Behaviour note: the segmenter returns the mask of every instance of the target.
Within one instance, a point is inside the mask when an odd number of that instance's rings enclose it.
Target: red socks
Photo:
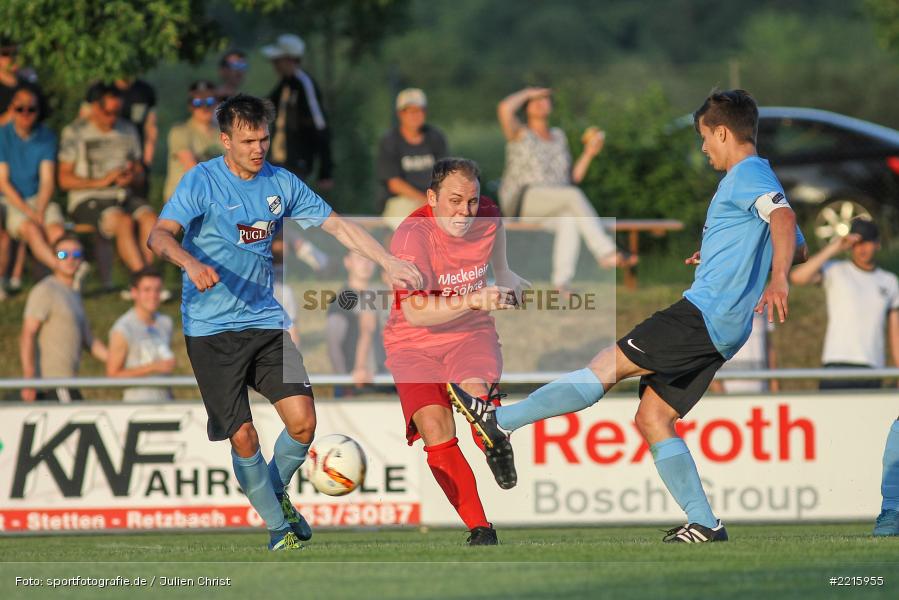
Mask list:
[[[432,446],[425,446],[424,449],[427,454],[427,462],[436,480],[459,515],[469,530],[479,527],[489,527],[477,490],[476,482],[472,471],[458,445],[458,439],[454,437],[449,441]]]
[[[470,425],[473,440],[483,453],[485,452],[485,448],[483,440],[478,436],[475,429],[473,425]],[[500,400],[498,397],[491,400],[488,395],[480,395],[479,398],[484,401],[492,404],[497,407],[501,406]]]

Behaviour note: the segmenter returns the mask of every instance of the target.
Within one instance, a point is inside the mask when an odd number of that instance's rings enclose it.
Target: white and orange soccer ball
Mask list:
[[[332,496],[341,496],[351,492],[364,483],[367,465],[367,458],[360,445],[350,437],[339,434],[331,434],[315,440],[309,450],[305,465],[306,477],[319,492]]]

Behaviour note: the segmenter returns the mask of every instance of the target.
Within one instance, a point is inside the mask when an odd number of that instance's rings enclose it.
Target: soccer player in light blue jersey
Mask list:
[[[344,219],[294,175],[265,161],[275,109],[268,100],[239,94],[224,101],[216,111],[225,155],[199,164],[185,174],[163,210],[147,242],[153,252],[183,269],[181,310],[187,350],[208,415],[208,437],[212,441],[229,439],[232,449],[232,463],[237,480],[270,532],[270,550],[296,549],[312,536],[311,528],[289,499],[284,487],[304,461],[316,426],[312,389],[300,353],[285,331],[291,323],[273,294],[274,277],[271,246],[286,217],[306,228],[318,225],[349,249],[380,264],[395,286],[422,287],[422,277],[414,265],[393,257],[361,227]],[[263,459],[248,400],[248,385],[271,401],[285,426],[275,443],[273,456],[269,464]],[[175,237],[184,232],[180,245]]]
[[[752,97],[742,89],[712,93],[694,115],[694,124],[702,139],[702,148],[714,169],[726,172],[708,209],[700,250],[684,262],[698,265],[694,282],[680,301],[645,320],[616,343],[600,352],[587,367],[541,387],[520,403],[496,408],[466,393],[460,387],[450,386],[452,403],[479,431],[483,437],[496,443],[518,428],[538,420],[587,408],[597,402],[610,388],[623,379],[640,376],[640,402],[634,419],[638,428],[650,447],[656,466],[664,484],[687,515],[687,524],[669,530],[663,541],[687,543],[727,541],[726,529],[713,513],[688,448],[674,426],[699,401],[720,366],[737,352],[750,335],[753,312],[767,312],[769,321],[786,319],[788,312],[788,272],[794,261],[804,261],[807,251],[782,187],[767,162],[756,155],[758,109]]]

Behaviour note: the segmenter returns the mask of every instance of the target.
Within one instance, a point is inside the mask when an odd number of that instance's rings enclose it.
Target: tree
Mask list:
[[[18,43],[23,59],[38,70],[44,80],[62,88],[81,88],[90,81],[114,79],[133,75],[150,69],[160,62],[200,58],[219,40],[219,32],[215,24],[205,18],[205,0],[66,0],[4,0],[0,5],[0,33]]]
[[[899,49],[899,0],[865,0],[864,5],[867,12],[874,23],[880,42],[888,49],[896,50]]]
[[[377,52],[383,41],[403,27],[409,19],[410,0],[232,0],[236,10],[263,13],[274,28],[284,31],[299,31],[305,36],[321,40],[321,70],[320,77],[327,100],[333,102],[335,89],[339,87],[338,65],[356,66],[363,57]]]

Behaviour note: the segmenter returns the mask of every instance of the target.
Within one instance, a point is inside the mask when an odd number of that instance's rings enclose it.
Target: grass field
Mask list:
[[[732,525],[730,543],[709,545],[661,545],[661,533],[651,527],[611,527],[502,530],[500,547],[472,548],[464,546],[465,532],[441,530],[424,533],[417,530],[319,532],[302,551],[271,553],[262,548],[263,533],[165,534],[0,538],[0,598],[179,598],[183,597],[332,599],[519,598],[537,599],[562,598],[896,598],[899,594],[899,538],[871,538],[870,523],[806,525]],[[49,587],[47,579],[76,577],[156,577],[151,587]],[[830,577],[883,577],[883,586],[831,586]],[[229,587],[200,587],[201,577],[232,578]],[[194,587],[162,585],[162,577],[191,579]],[[43,578],[43,586],[16,586],[16,577]]]

